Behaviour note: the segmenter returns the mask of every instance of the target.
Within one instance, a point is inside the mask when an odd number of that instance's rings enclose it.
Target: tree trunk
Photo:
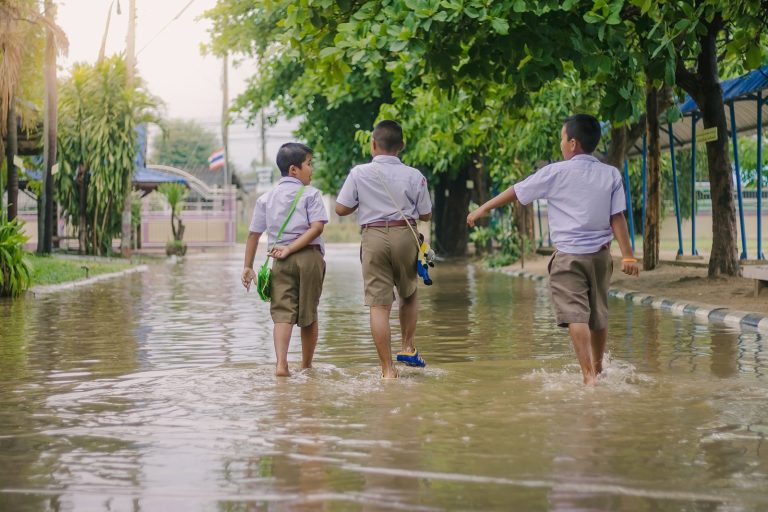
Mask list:
[[[86,254],[87,240],[87,200],[86,177],[86,170],[82,164],[78,166],[77,177],[77,181],[79,196],[78,229],[79,254]]]
[[[45,87],[44,118],[44,156],[43,185],[41,191],[41,204],[42,208],[38,216],[38,221],[43,224],[42,238],[38,240],[38,253],[45,254],[50,254],[52,250],[53,224],[53,183],[52,168],[56,161],[57,107],[56,60],[56,51],[54,35],[50,28],[48,28],[45,56]],[[46,16],[52,24],[55,20],[55,6],[51,0],[45,0]]]
[[[468,236],[468,227],[466,221],[469,207],[470,193],[466,183],[470,175],[471,163],[461,169],[456,178],[451,178],[448,173],[441,174],[435,192],[435,203],[434,207],[435,219],[435,251],[444,256],[465,256],[467,252]]]
[[[13,161],[17,151],[17,135],[18,131],[17,124],[17,119],[15,109],[15,97],[11,93],[7,116],[7,136],[6,153],[7,175],[7,221],[15,219],[18,213],[18,194],[19,190],[17,170]]]
[[[717,56],[716,37],[722,25],[722,18],[718,13],[712,21],[706,24],[707,32],[700,36],[700,49],[696,74],[685,69],[679,60],[676,72],[677,83],[695,100],[701,112],[704,128],[717,127],[718,138],[706,144],[712,202],[713,239],[708,271],[708,277],[715,277],[721,275],[736,276],[739,272],[739,268],[735,205],[733,194],[732,170],[729,155],[728,135],[722,89],[719,82]]]
[[[516,227],[520,237],[526,239],[528,244],[535,240],[535,229],[534,218],[535,214],[533,201],[527,205],[523,205],[517,201],[514,203],[513,216]]]
[[[652,81],[649,77],[646,82],[646,124],[647,156],[647,181],[646,216],[644,222],[643,260],[643,270],[652,270],[657,268],[660,262],[660,221],[661,205],[660,182],[661,175],[660,166],[660,142],[658,100],[658,90],[652,85]]]
[[[479,206],[489,200],[490,196],[489,189],[489,182],[483,156],[477,156],[474,160],[474,165],[470,174],[473,184],[470,194],[470,200]],[[489,253],[492,249],[493,241],[489,239],[485,244],[480,243],[479,241],[475,242],[475,254],[478,255]],[[486,216],[478,220],[477,226],[488,227],[490,217]]]

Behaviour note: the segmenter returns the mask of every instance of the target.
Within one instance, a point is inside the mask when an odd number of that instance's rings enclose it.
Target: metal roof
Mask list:
[[[730,109],[729,104],[733,102],[736,129],[737,133],[748,133],[756,131],[757,125],[757,113],[758,109],[757,92],[768,89],[768,66],[764,66],[741,77],[727,80],[721,83],[725,107],[725,113],[729,138],[732,131]],[[684,117],[671,125],[676,149],[691,145],[692,133],[692,123],[694,115],[699,118],[700,114],[697,103],[688,94],[679,108]],[[661,150],[669,149],[668,123],[661,121],[660,126],[661,131],[660,144]],[[642,138],[639,138],[628,153],[629,157],[636,157],[642,154]],[[766,94],[763,94],[762,114],[763,118],[763,127],[768,126],[768,103],[766,103]],[[704,127],[701,120],[697,118],[696,129],[698,134]]]

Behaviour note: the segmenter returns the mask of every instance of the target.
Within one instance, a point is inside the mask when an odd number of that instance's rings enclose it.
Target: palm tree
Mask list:
[[[178,183],[164,183],[159,186],[157,190],[160,194],[164,195],[171,208],[171,227],[174,240],[166,245],[166,252],[169,254],[185,254],[186,248],[182,241],[185,228],[179,215],[181,210],[182,202],[187,194],[187,189],[185,185]]]
[[[62,29],[40,12],[40,3],[36,0],[0,0],[0,153],[5,153],[7,160],[8,216],[8,220],[15,218],[18,192],[18,175],[12,160],[18,149],[13,146],[17,115],[29,126],[35,121],[23,109],[16,114],[16,98],[21,98],[26,89],[35,89],[31,82],[42,83],[43,75],[42,57],[46,30],[50,30],[53,35],[54,45],[58,51],[63,51],[68,44]],[[9,148],[5,147],[4,140],[8,133],[11,144]]]

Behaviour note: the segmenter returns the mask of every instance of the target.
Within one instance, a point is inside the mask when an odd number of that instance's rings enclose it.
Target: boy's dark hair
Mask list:
[[[577,140],[580,144],[583,151],[587,153],[591,153],[597,148],[601,135],[601,129],[599,121],[593,116],[586,114],[576,114],[565,119],[564,124],[568,138]]]
[[[373,131],[372,137],[380,148],[387,152],[399,152],[403,147],[403,132],[401,127],[396,121],[390,120],[381,120],[375,127]]]
[[[279,150],[276,157],[276,162],[282,176],[287,176],[291,165],[294,165],[300,168],[307,156],[313,154],[312,149],[302,143],[290,142],[282,145]]]

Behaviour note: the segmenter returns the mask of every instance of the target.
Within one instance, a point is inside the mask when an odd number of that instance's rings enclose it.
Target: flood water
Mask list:
[[[612,299],[607,374],[596,389],[585,389],[565,331],[554,326],[545,284],[481,269],[466,262],[441,263],[431,271],[435,285],[419,288],[422,308],[416,343],[429,365],[424,370],[405,368],[399,381],[382,383],[368,325],[356,246],[331,246],[320,317],[320,337],[313,370],[299,372],[300,344],[296,331],[289,356],[293,377],[276,380],[268,305],[239,286],[242,253],[237,250],[192,256],[182,263],[152,263],[149,271],[35,299],[0,302],[0,511],[21,511],[500,510],[768,510],[768,360],[765,335],[709,324]]]

